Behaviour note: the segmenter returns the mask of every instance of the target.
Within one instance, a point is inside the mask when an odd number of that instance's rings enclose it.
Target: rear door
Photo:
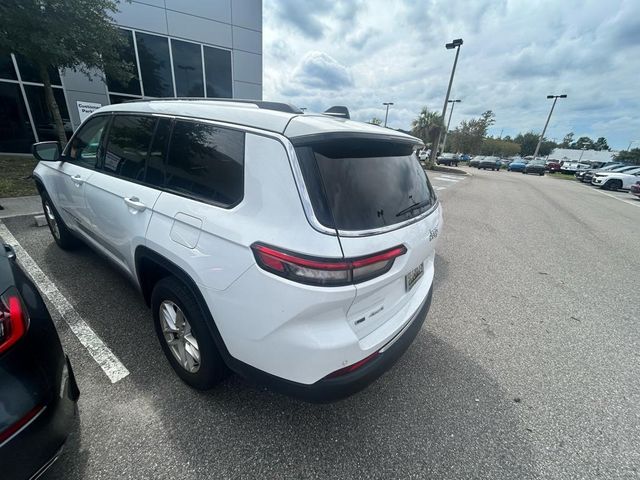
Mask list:
[[[158,183],[153,178],[158,172],[152,167],[163,162],[171,126],[170,119],[139,115],[116,115],[113,119],[105,144],[105,155],[96,172],[85,184],[85,194],[91,227],[91,237],[118,263],[133,277],[135,272],[134,252],[136,247],[144,242],[146,232],[154,206],[160,194],[160,190],[152,185]]]
[[[413,151],[412,144],[384,140],[348,139],[327,140],[296,148],[301,163],[313,165],[322,188],[327,214],[317,217],[326,224],[330,223],[336,228],[345,258],[362,257],[403,245],[408,251],[396,259],[392,267],[387,273],[356,285],[357,292],[355,300],[348,313],[349,323],[366,347],[365,337],[380,329],[388,333],[401,327],[426,298],[432,284],[435,240],[439,233],[441,213],[437,199],[426,175]],[[306,183],[312,183],[309,166],[303,167]],[[316,199],[314,207],[316,214],[322,210]],[[375,343],[376,335],[371,335],[371,342]]]

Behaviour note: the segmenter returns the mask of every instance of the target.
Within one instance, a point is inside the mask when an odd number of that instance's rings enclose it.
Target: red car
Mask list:
[[[640,198],[640,181],[639,181],[630,186],[630,193]]]
[[[550,173],[555,173],[560,171],[561,165],[559,162],[552,161],[548,161],[547,163],[546,161],[545,169]]]

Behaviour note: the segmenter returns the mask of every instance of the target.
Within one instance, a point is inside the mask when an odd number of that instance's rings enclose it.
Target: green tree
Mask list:
[[[130,78],[132,66],[121,61],[117,52],[124,42],[110,16],[117,11],[119,0],[3,0],[0,4],[0,51],[11,52],[22,55],[36,65],[43,83],[47,106],[53,120],[59,140],[64,145],[67,141],[61,115],[53,93],[48,67],[81,71],[89,76],[92,69],[108,70],[111,75],[124,79]]]
[[[599,151],[610,151],[607,141],[605,137],[599,137],[596,141],[594,145],[595,149]]]
[[[563,140],[559,147],[563,148],[568,149],[573,142],[574,134],[572,131],[564,136]]]
[[[439,135],[444,126],[441,116],[437,112],[431,111],[425,106],[422,109],[418,117],[412,121],[412,128],[411,133],[422,140],[425,144],[433,149],[437,148],[436,143]]]
[[[516,155],[520,153],[520,145],[515,142],[488,137],[483,140],[480,152],[483,155],[492,155],[503,157],[508,157]]]
[[[457,128],[453,132],[449,134],[450,142],[450,151],[453,151],[472,154],[476,154],[480,152],[483,142],[489,127],[495,123],[495,115],[490,109],[482,114],[479,119],[463,120]]]
[[[595,149],[595,144],[591,138],[584,136],[583,136],[571,144],[569,148],[574,149],[583,149],[591,150]]]
[[[379,126],[382,125],[382,120],[374,116],[369,122],[371,124]]]
[[[615,157],[615,161],[621,161],[628,162],[634,164],[640,165],[640,148],[635,148],[630,150],[620,151]]]

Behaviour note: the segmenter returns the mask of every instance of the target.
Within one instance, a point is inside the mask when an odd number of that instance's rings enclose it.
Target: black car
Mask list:
[[[443,153],[443,154],[437,157],[436,162],[438,165],[457,166],[458,166],[459,158],[457,154],[449,153]]]
[[[522,172],[524,174],[534,173],[543,176],[545,172],[546,167],[544,161],[535,160],[528,163],[525,167]]]
[[[0,469],[0,477],[8,479],[26,479],[39,476],[56,460],[74,423],[79,393],[69,360],[64,353],[52,319],[36,287],[17,264],[12,248],[0,243]]]

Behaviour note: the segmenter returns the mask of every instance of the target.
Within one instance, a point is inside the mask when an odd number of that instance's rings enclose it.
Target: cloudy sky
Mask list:
[[[454,112],[452,128],[463,119],[476,117],[489,108],[496,113],[496,122],[490,134],[514,135],[521,131],[541,131],[552,101],[545,98],[547,94],[567,93],[568,99],[559,100],[547,133],[548,138],[560,140],[567,132],[594,137],[605,136],[613,148],[626,149],[630,140],[637,140],[640,148],[640,0],[531,1],[483,0],[264,0],[264,99],[286,101],[318,112],[337,104],[347,105],[356,119],[368,122],[373,116],[384,119],[383,101],[395,102],[389,113],[389,127],[407,129],[423,105],[441,112],[455,50],[445,50],[444,44],[455,38],[464,38],[451,97],[461,99]]]

